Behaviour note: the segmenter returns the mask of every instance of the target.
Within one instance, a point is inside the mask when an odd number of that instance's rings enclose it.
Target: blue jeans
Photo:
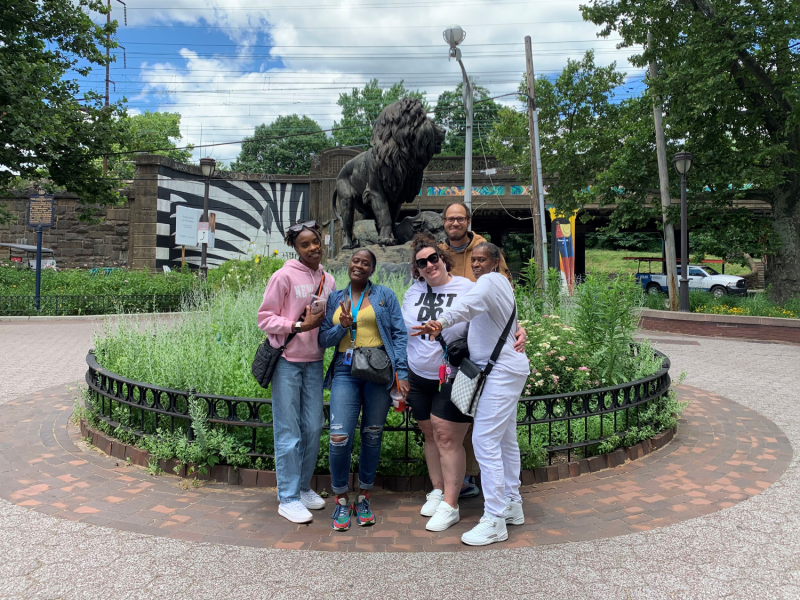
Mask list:
[[[359,487],[364,490],[372,489],[380,457],[382,436],[387,414],[392,403],[386,384],[375,384],[350,375],[351,366],[341,364],[341,355],[336,366],[331,388],[330,405],[331,410],[330,423],[331,439],[329,449],[329,456],[332,484],[332,488],[335,494],[341,494],[349,491],[349,480],[353,439],[360,412],[363,412],[361,423],[361,447],[359,461]],[[334,441],[336,436],[341,436],[346,439]]]
[[[322,382],[323,378],[323,361],[305,362],[290,362],[280,356],[276,365],[272,381],[272,401],[275,456],[278,497],[279,502],[288,502],[300,500],[300,490],[308,490],[318,457],[321,431],[324,423]]]

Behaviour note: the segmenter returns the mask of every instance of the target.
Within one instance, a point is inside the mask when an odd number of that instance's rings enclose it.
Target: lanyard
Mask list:
[[[353,324],[350,331],[352,344],[355,345],[358,313],[364,298],[370,288],[371,282],[370,281],[362,292],[357,304],[354,304],[352,294],[352,290],[350,286],[348,286],[348,291],[350,298],[350,302],[352,309],[352,314]]]

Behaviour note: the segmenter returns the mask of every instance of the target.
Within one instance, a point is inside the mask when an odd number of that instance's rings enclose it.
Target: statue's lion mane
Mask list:
[[[434,155],[440,151],[445,137],[445,130],[435,124],[427,115],[424,105],[419,99],[404,98],[385,107],[374,124],[369,149],[350,160],[339,173],[333,198],[333,209],[340,221],[343,231],[343,248],[357,247],[358,240],[353,239],[354,210],[359,210],[366,218],[374,217],[382,244],[390,245],[395,243],[393,229],[403,202],[412,202],[420,190],[424,170]]]

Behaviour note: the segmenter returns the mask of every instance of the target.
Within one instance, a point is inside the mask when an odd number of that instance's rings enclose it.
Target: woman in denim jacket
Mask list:
[[[373,486],[380,455],[383,429],[391,403],[390,390],[397,380],[398,388],[405,398],[409,390],[406,349],[408,340],[406,327],[398,301],[391,289],[370,283],[370,277],[375,272],[376,258],[370,250],[360,250],[353,255],[348,271],[350,282],[346,289],[332,292],[327,301],[326,314],[319,333],[319,343],[322,348],[336,347],[336,351],[325,378],[324,387],[331,390],[330,442],[329,453],[332,487],[335,494],[335,508],[332,518],[332,529],[344,532],[351,527],[351,514],[358,525],[367,526],[375,523],[375,517],[369,507],[369,491]],[[348,349],[358,347],[383,347],[389,356],[393,371],[392,383],[376,384],[352,376]],[[358,491],[355,502],[351,504],[348,495],[352,445],[355,428],[362,409]]]

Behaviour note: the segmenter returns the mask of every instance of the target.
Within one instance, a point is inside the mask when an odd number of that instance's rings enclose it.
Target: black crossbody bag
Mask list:
[[[296,332],[292,332],[287,337],[283,345],[278,348],[273,347],[269,342],[268,336],[262,341],[257,350],[252,364],[251,371],[254,377],[261,387],[266,388],[270,385],[278,359],[292,340],[297,335]],[[317,292],[318,297],[322,293],[325,277],[323,272],[320,286]],[[303,315],[302,315],[294,322],[303,321]]]
[[[468,342],[466,337],[455,340],[449,344],[445,342],[441,333],[434,338],[440,343],[450,365],[454,367],[458,368],[464,359],[469,358]],[[428,283],[427,289],[428,294],[434,294],[432,288]]]

